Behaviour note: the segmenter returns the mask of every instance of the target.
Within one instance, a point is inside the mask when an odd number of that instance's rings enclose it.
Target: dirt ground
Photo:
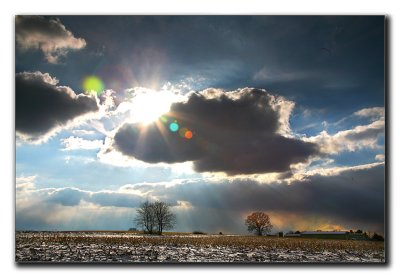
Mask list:
[[[227,263],[231,262],[244,263],[385,263],[384,242],[293,238],[263,237],[227,235],[175,235],[149,236],[126,232],[16,232],[16,247],[15,258],[16,262],[27,262],[31,263],[42,262],[85,263],[89,262],[102,263],[141,263],[145,262],[192,263],[210,262],[215,263]]]

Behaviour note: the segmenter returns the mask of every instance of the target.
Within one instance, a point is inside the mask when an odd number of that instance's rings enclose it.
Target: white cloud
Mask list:
[[[192,76],[183,79],[176,83],[167,82],[162,86],[162,90],[165,91],[169,91],[178,94],[184,94],[189,92],[194,91],[193,87],[198,87],[204,85],[206,78],[199,76]]]
[[[352,129],[337,132],[336,134],[331,135],[326,131],[322,131],[319,135],[302,139],[305,141],[317,143],[320,147],[320,152],[328,154],[336,154],[341,152],[348,151],[353,152],[365,148],[378,149],[378,138],[382,135],[384,135],[385,127],[385,122],[384,118],[381,118],[367,125],[359,125]]]
[[[24,176],[16,177],[16,183],[18,184],[25,183],[29,183],[33,182],[36,178],[36,175],[34,175],[25,177]]]
[[[277,111],[279,115],[279,119],[278,120],[280,124],[278,131],[281,135],[289,137],[293,137],[292,131],[291,129],[289,120],[293,110],[295,106],[295,102],[288,100],[283,97],[279,96],[270,96],[272,97],[271,104],[272,108],[276,111]]]
[[[362,117],[378,118],[382,118],[384,117],[385,109],[384,107],[374,107],[372,108],[365,108],[358,111],[354,113],[356,115]]]
[[[61,144],[62,143],[64,147],[62,150],[66,151],[67,150],[72,150],[83,149],[87,150],[94,149],[100,149],[103,145],[103,141],[101,140],[88,140],[78,137],[71,136],[69,137],[61,140]]]
[[[20,191],[27,191],[31,190],[35,188],[34,182],[36,178],[36,177],[34,174],[33,176],[21,177],[16,177],[16,188],[17,192]]]
[[[78,50],[84,48],[86,45],[86,41],[82,38],[75,38],[73,34],[64,26],[58,18],[52,18],[48,19],[41,16],[16,16],[15,25],[16,34],[15,34],[17,45],[21,50],[34,49],[40,49],[49,63],[58,63],[61,56],[65,56],[69,50]]]
[[[375,160],[380,161],[385,161],[385,155],[383,154],[378,154],[375,156]]]
[[[83,136],[87,135],[87,136],[96,134],[96,132],[92,130],[78,129],[74,130],[72,130],[72,132],[74,135]]]

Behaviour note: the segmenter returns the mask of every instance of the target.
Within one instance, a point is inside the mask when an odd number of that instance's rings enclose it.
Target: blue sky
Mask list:
[[[244,218],[250,211],[261,210],[269,213],[276,230],[350,229],[359,228],[383,233],[384,213],[385,120],[384,115],[384,17],[380,16],[198,16],[45,16],[16,16],[16,178],[16,229],[126,229],[131,227],[136,206],[147,199],[160,199],[169,202],[179,218],[175,230],[245,233]],[[84,88],[83,83],[88,76],[94,76],[104,84],[104,90],[94,92]],[[190,140],[167,128],[174,120],[194,133]],[[167,114],[167,124],[157,118]]]

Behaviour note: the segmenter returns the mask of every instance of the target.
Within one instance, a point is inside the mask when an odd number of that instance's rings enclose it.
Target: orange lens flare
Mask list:
[[[193,137],[193,133],[192,132],[188,130],[188,131],[185,132],[185,138],[187,139],[191,139]]]

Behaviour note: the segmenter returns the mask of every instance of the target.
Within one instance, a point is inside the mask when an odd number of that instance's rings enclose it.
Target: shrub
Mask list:
[[[194,234],[206,235],[207,233],[200,231],[193,231],[193,235]]]

